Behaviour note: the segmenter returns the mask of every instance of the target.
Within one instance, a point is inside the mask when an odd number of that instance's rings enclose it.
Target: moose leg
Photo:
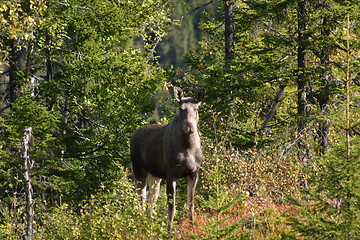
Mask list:
[[[172,225],[176,209],[175,205],[176,191],[176,182],[174,178],[170,178],[172,179],[167,179],[167,188],[168,206],[168,215],[169,217],[168,228],[169,232],[172,228]]]
[[[136,186],[135,184],[137,194],[141,197],[142,202],[143,206],[144,207],[146,203],[146,195],[147,191],[146,184],[146,178],[144,177],[140,178],[136,178],[135,180],[136,182]]]
[[[195,193],[195,189],[197,184],[198,178],[198,173],[196,173],[193,175],[188,176],[187,191],[187,202],[189,210],[189,217],[192,222],[193,219],[195,204],[194,199]]]
[[[155,204],[158,198],[160,189],[161,178],[156,177],[150,174],[149,173],[147,179],[149,188],[148,197],[148,203],[147,208],[153,213],[155,212],[154,209]]]

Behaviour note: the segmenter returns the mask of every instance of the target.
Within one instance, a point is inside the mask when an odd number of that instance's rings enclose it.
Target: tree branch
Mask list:
[[[188,11],[189,12],[179,18],[180,21],[187,16],[193,13],[198,10],[198,9],[203,8],[219,0],[212,0],[208,2],[200,5]]]
[[[11,107],[11,104],[10,104],[8,105],[7,105],[1,109],[0,108],[0,113],[4,112],[5,110]]]
[[[263,122],[260,131],[264,131],[267,128],[269,123],[275,114],[278,104],[280,101],[280,99],[283,94],[285,87],[285,85],[280,85],[273,100],[272,104]]]
[[[303,133],[307,131],[310,127],[311,127],[313,126],[310,126],[303,128],[292,141],[289,145],[287,145],[283,151],[280,156],[280,159],[284,159],[285,157],[288,153],[295,145],[299,143],[299,142],[302,138]]]
[[[93,150],[82,154],[72,155],[62,155],[61,157],[65,159],[66,157],[66,159],[69,158],[78,158],[85,157],[94,153],[98,151],[106,149],[104,148],[106,144],[105,142],[104,144],[100,145],[100,146]]]

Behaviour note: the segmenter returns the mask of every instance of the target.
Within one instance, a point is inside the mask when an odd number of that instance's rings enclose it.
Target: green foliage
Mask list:
[[[30,153],[30,157],[35,164],[31,175],[38,211],[48,212],[58,204],[69,204],[66,210],[70,212],[92,195],[96,195],[103,185],[115,188],[111,183],[119,177],[118,164],[129,165],[128,138],[141,123],[145,114],[151,111],[152,105],[148,104],[154,92],[163,85],[167,78],[167,72],[152,64],[152,52],[158,41],[169,28],[170,22],[168,4],[161,1],[145,1],[141,4],[128,2],[98,1],[83,2],[74,0],[63,3],[56,1],[45,1],[34,4],[30,1],[14,2],[5,1],[0,4],[0,21],[13,21],[12,25],[1,25],[1,45],[4,55],[1,61],[1,67],[5,63],[10,69],[2,80],[7,87],[4,93],[11,92],[16,100],[10,104],[6,97],[0,107],[6,106],[7,110],[1,109],[0,180],[2,203],[9,213],[15,216],[17,211],[21,211],[15,203],[24,199],[21,179],[20,150],[24,126],[32,126],[34,134]],[[36,23],[31,29],[22,29],[29,26],[22,17],[36,15]],[[134,46],[133,40],[140,37],[143,41],[142,46]],[[27,30],[31,31],[31,37],[24,37]],[[35,79],[35,85],[25,84]],[[30,10],[25,7],[30,3]],[[19,21],[25,23],[20,26]],[[15,220],[22,222],[21,218]]]
[[[15,236],[21,236],[25,228],[23,221],[23,213],[24,199],[21,156],[23,132],[25,127],[32,126],[33,130],[31,145],[33,146],[30,151],[30,158],[32,162],[36,163],[34,178],[35,178],[34,185],[35,192],[44,194],[49,187],[44,188],[41,183],[37,183],[49,167],[49,163],[54,159],[54,153],[56,153],[56,141],[54,134],[59,117],[55,111],[48,111],[45,107],[38,103],[35,97],[25,93],[16,100],[12,105],[12,112],[4,118],[0,118],[2,129],[2,133],[0,136],[0,141],[3,143],[0,150],[1,161],[0,162],[0,187],[1,197],[0,208],[1,224],[0,237],[6,239],[19,239]]]
[[[129,164],[128,151],[128,137],[140,124],[143,116],[152,105],[141,106],[143,102],[148,102],[156,89],[164,83],[167,76],[164,71],[151,63],[152,50],[155,45],[154,41],[166,32],[171,21],[168,17],[168,7],[160,1],[146,1],[142,4],[135,4],[128,2],[92,1],[85,4],[81,1],[69,1],[63,4],[56,1],[48,1],[46,11],[40,17],[42,22],[34,30],[34,39],[23,44],[25,49],[32,49],[26,58],[31,68],[23,77],[25,83],[31,75],[37,79],[35,88],[37,104],[45,106],[58,116],[57,129],[51,133],[58,145],[52,147],[36,143],[33,148],[53,150],[51,159],[44,152],[42,156],[47,165],[39,170],[46,180],[45,185],[51,185],[52,201],[58,201],[65,193],[64,202],[86,198],[96,191],[103,182],[110,181],[117,177],[116,163]],[[142,49],[131,46],[134,38],[142,38],[144,42]]]
[[[59,116],[55,111],[48,111],[46,107],[42,106],[35,97],[31,96],[28,94],[24,94],[17,99],[15,103],[12,104],[12,109],[11,114],[7,116],[4,120],[5,132],[5,136],[12,140],[19,140],[23,135],[23,131],[25,127],[30,126],[34,126],[34,136],[36,140],[38,136],[42,136],[45,141],[48,135],[55,127],[58,120]]]
[[[3,0],[0,5],[0,40],[1,38],[0,47],[0,58],[1,60],[8,55],[7,52],[8,50],[4,40],[21,40],[19,39],[28,40],[34,38],[34,34],[37,24],[42,24],[42,15],[46,12],[47,8],[45,1],[27,1],[17,0],[13,1],[7,0]]]
[[[54,155],[56,152],[56,140],[54,136],[59,115],[53,111],[48,111],[45,107],[38,103],[35,97],[25,94],[17,99],[12,105],[12,109],[11,114],[7,115],[6,118],[0,118],[1,124],[3,128],[0,140],[3,144],[0,153],[2,156],[1,164],[2,166],[0,175],[2,192],[1,197],[6,199],[8,192],[16,191],[15,187],[20,182],[21,183],[19,170],[21,169],[20,152],[22,148],[22,141],[24,128],[31,125],[33,129],[32,144],[33,146],[30,152],[32,161],[36,163],[37,169],[41,171],[37,173],[41,176],[41,172],[48,168],[48,163],[54,159]]]
[[[284,215],[287,215],[283,211],[279,210],[276,206],[267,205],[265,209],[258,211],[254,211],[253,215],[246,220],[248,227],[251,231],[252,235],[251,234],[252,239],[299,239],[288,224],[287,219]]]
[[[292,154],[285,156],[283,147],[288,142],[279,143],[279,145],[272,144],[271,148],[259,150],[254,148],[245,150],[240,150],[229,146],[229,139],[216,136],[216,145],[208,139],[204,139],[205,160],[203,164],[202,183],[200,190],[200,195],[206,196],[205,199],[216,194],[218,186],[213,184],[215,176],[219,186],[232,194],[228,201],[242,195],[254,197],[254,199],[265,200],[272,202],[282,203],[288,194],[296,192],[300,182],[307,177],[303,170],[302,164],[296,161],[296,157]],[[219,131],[214,128],[214,132]],[[232,134],[230,130],[228,134]]]
[[[264,151],[259,154],[256,149],[250,149],[245,152],[239,152],[226,146],[227,140],[220,138],[218,144],[213,145],[209,140],[205,140],[204,149],[205,160],[202,168],[197,198],[201,211],[195,218],[193,228],[184,224],[180,226],[184,232],[188,232],[189,237],[195,239],[291,239],[295,234],[291,227],[287,225],[287,219],[283,215],[287,207],[286,197],[290,194],[298,194],[300,180],[306,177],[302,171],[302,165],[294,160],[295,156],[281,158],[280,149]],[[292,211],[291,206],[288,211]]]
[[[185,62],[184,57],[189,49],[196,47],[196,44],[201,40],[202,32],[200,25],[201,19],[204,12],[208,13],[212,15],[216,15],[216,10],[218,5],[217,1],[207,4],[200,0],[174,0],[173,3],[171,19],[173,19],[173,25],[168,35],[166,35],[158,45],[156,49],[156,53],[159,57],[158,61],[162,67],[167,68],[173,66],[180,69],[185,68]]]
[[[65,204],[60,206],[52,213],[47,214],[42,218],[43,226],[35,238],[42,239],[144,239],[165,238],[167,234],[165,223],[165,216],[159,215],[155,217],[151,217],[141,206],[141,202],[136,195],[132,184],[128,180],[124,170],[120,168],[119,171],[124,174],[121,178],[113,182],[114,185],[111,190],[104,186],[102,191],[95,195],[92,195],[88,202],[83,204],[78,212],[73,211],[71,206]]]
[[[313,158],[314,163],[312,169],[310,169],[309,187],[303,190],[303,195],[295,199],[296,204],[300,206],[301,212],[301,216],[297,218],[292,218],[294,228],[303,236],[307,239],[313,238],[328,239],[338,238],[347,239],[357,239],[360,233],[359,210],[360,193],[359,188],[360,179],[359,164],[360,155],[359,140],[359,135],[356,129],[359,124],[358,97],[359,85],[350,80],[358,75],[353,70],[358,68],[351,62],[355,61],[349,53],[352,50],[358,51],[354,44],[350,44],[353,40],[354,35],[351,34],[350,16],[348,14],[344,37],[340,37],[346,44],[345,50],[346,54],[343,59],[339,59],[340,62],[344,62],[346,67],[341,68],[336,72],[336,76],[340,76],[345,86],[337,92],[337,97],[333,99],[335,104],[328,110],[331,117],[328,121],[331,129],[330,139],[331,143],[329,150],[323,155]]]
[[[0,65],[3,70],[0,80],[0,239],[19,239],[24,229],[23,208],[25,201],[21,171],[21,150],[24,127],[30,126],[34,129],[29,158],[34,162],[31,175],[36,205],[35,227],[37,239],[140,239],[169,238],[246,239],[342,238],[354,239],[359,233],[359,143],[359,89],[357,56],[359,51],[358,31],[359,7],[356,1],[305,1],[303,38],[299,38],[299,1],[236,1],[233,11],[235,25],[233,59],[225,62],[224,33],[224,1],[215,1],[205,7],[201,1],[111,1],[105,0],[33,1],[5,0],[0,2]],[[166,233],[166,195],[161,196],[158,215],[150,216],[142,210],[129,180],[131,174],[124,170],[130,168],[128,140],[137,127],[150,123],[167,123],[175,110],[168,89],[170,82],[189,90],[202,86],[208,91],[202,105],[200,126],[205,156],[197,195],[198,209],[192,232]],[[350,19],[350,87],[350,119],[344,119],[344,80],[346,76],[346,41],[342,23],[347,14]],[[181,63],[184,50],[190,47],[185,60],[190,70],[160,68],[156,61],[165,53],[170,60],[163,64]],[[301,210],[291,215],[294,224],[288,226],[279,206],[292,207],[285,199],[292,194]],[[298,75],[304,75],[306,116],[298,116]],[[262,126],[275,101],[274,96],[282,86],[284,91],[267,126]],[[298,69],[298,46],[305,47],[306,66]],[[348,156],[343,142],[346,130],[351,133],[351,155]],[[179,230],[183,231],[185,211],[178,207]],[[185,187],[180,187],[181,194],[178,206],[185,205]],[[307,161],[299,162],[300,152],[307,152]],[[300,120],[306,127],[303,132],[298,132],[297,125]],[[308,181],[308,188],[299,193],[300,184]],[[321,145],[319,138],[326,135],[329,143]],[[158,46],[164,38],[164,45]]]
[[[320,158],[317,162],[319,170],[313,172],[309,180],[310,188],[305,190],[306,198],[296,203],[300,206],[302,214],[297,218],[292,218],[294,228],[302,234],[306,239],[311,239],[315,237],[323,239],[332,239],[336,238],[349,239],[355,239],[360,235],[359,209],[360,199],[359,182],[360,176],[359,167],[360,150],[358,144],[354,143],[359,140],[354,138],[352,152],[350,158],[346,158],[346,151],[344,147],[344,142],[342,141],[331,149],[326,155]]]
[[[207,102],[205,114],[209,114],[205,118],[215,117],[219,119],[232,119],[225,122],[229,125],[221,126],[222,121],[217,121],[217,127],[221,129],[220,133],[227,132],[222,129],[233,130],[231,142],[235,146],[241,148],[251,147],[255,145],[256,132],[261,126],[261,119],[265,117],[266,112],[270,105],[274,90],[280,84],[286,85],[293,74],[289,65],[293,64],[294,58],[293,48],[287,43],[278,44],[286,40],[276,38],[276,43],[263,36],[267,31],[266,27],[260,23],[263,19],[256,19],[253,11],[249,6],[243,10],[234,10],[235,38],[234,59],[229,63],[225,63],[224,56],[224,26],[220,23],[223,21],[209,17],[202,22],[203,38],[198,47],[189,52],[186,59],[193,72],[198,84],[203,85],[207,90]],[[226,70],[225,64],[230,64],[230,70]],[[207,129],[207,134],[211,134],[212,129]],[[256,24],[256,31],[251,30]],[[287,61],[281,61],[284,57]]]
[[[293,199],[301,211],[300,217],[291,218],[293,228],[300,233],[306,239],[311,239],[315,237],[322,239],[331,239],[335,238],[350,239],[356,239],[360,232],[359,212],[360,206],[360,193],[359,189],[360,179],[359,163],[360,156],[359,135],[352,135],[350,141],[350,155],[348,155],[346,139],[344,135],[338,134],[346,129],[346,120],[344,116],[345,106],[341,97],[338,104],[329,110],[332,117],[329,121],[331,126],[331,131],[330,138],[331,144],[330,148],[325,155],[319,156],[313,158],[313,168],[309,169],[309,188],[303,190],[303,194]],[[358,86],[351,85],[351,99],[349,113],[351,130],[359,124],[359,112],[355,105],[358,100],[355,93],[358,92]]]
[[[201,233],[197,234],[190,233],[189,236],[195,239],[249,239],[249,232],[244,232],[243,222],[238,220],[237,217],[240,211],[238,210],[241,204],[242,198],[234,196],[233,193],[228,190],[221,185],[219,181],[220,174],[222,175],[220,171],[211,173],[213,174],[213,185],[212,194],[209,195],[207,199],[202,201],[201,206],[208,212],[203,215],[205,220],[203,225],[199,225],[197,226]]]
[[[19,200],[15,194],[13,197],[13,203],[10,207],[5,201],[0,201],[0,212],[1,216],[0,227],[0,238],[3,239],[21,239],[21,237],[25,231],[26,226],[22,220],[23,220],[23,211],[22,206],[26,203],[20,199]]]

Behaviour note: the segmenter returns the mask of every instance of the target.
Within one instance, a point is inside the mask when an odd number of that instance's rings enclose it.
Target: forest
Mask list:
[[[359,239],[360,230],[360,4],[358,0],[59,0],[2,0],[0,4],[0,239],[272,239]],[[204,158],[195,195],[195,218],[189,222],[186,210],[186,180],[178,180],[176,200],[177,208],[173,230],[167,231],[166,183],[161,183],[161,191],[154,213],[145,212],[135,191],[130,155],[129,141],[136,129],[149,124],[167,124],[178,110],[173,93],[174,86],[182,87],[186,96],[194,96],[199,88],[207,89],[200,110],[199,127]]]

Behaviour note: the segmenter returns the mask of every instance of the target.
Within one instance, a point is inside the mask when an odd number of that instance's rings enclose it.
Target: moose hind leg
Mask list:
[[[195,189],[197,184],[198,178],[198,173],[196,173],[196,174],[188,176],[187,191],[187,203],[189,210],[188,215],[189,213],[189,218],[192,222],[194,213],[195,205],[194,199],[195,195]]]
[[[147,190],[146,181],[146,177],[140,177],[142,178],[137,178],[135,179],[136,183],[135,184],[136,192],[141,198],[143,208],[144,206],[145,208],[146,200]]]
[[[168,213],[169,219],[168,226],[168,230],[171,231],[172,227],[173,220],[175,215],[176,208],[175,204],[176,192],[176,183],[175,179],[167,179],[167,189],[168,207]]]
[[[143,208],[145,208],[146,204],[147,188],[146,183],[148,172],[147,170],[143,168],[139,157],[140,156],[136,156],[140,153],[137,151],[132,151],[131,154],[131,158],[135,180],[135,190],[137,194],[141,197],[142,205]]]
[[[160,188],[161,178],[156,177],[150,174],[148,174],[147,179],[149,188],[147,202],[148,200],[148,203],[147,208],[153,213],[155,212],[154,207],[159,195]]]

